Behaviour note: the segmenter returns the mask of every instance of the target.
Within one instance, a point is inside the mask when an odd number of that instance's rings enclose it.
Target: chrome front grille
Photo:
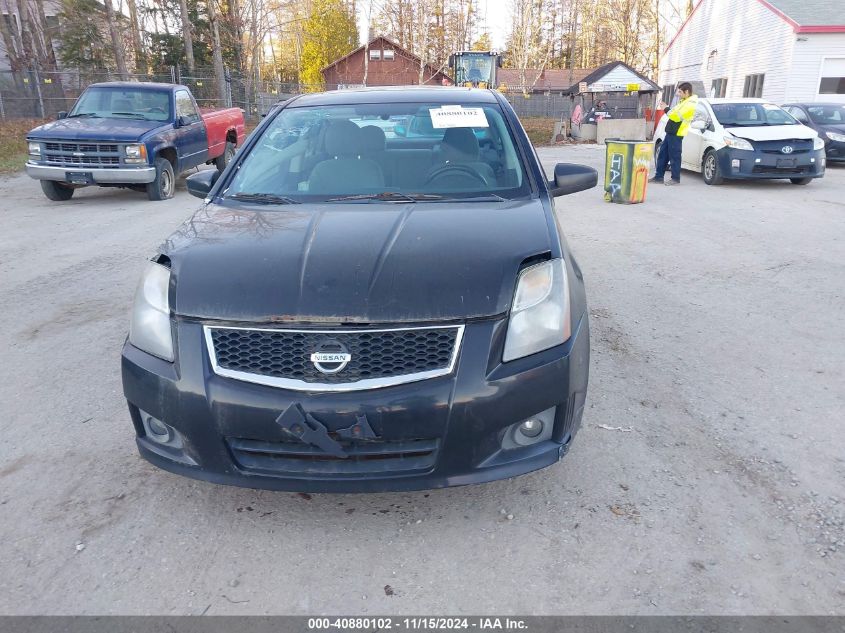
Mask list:
[[[89,142],[85,143],[72,143],[60,141],[46,141],[44,145],[43,160],[47,165],[74,168],[100,168],[119,167],[121,163],[121,147],[117,144]]]
[[[113,166],[121,164],[118,156],[70,156],[51,154],[45,154],[45,159],[47,163],[51,164],[73,166],[82,166],[86,165],[97,166]]]
[[[387,329],[301,330],[222,327],[205,326],[205,339],[214,372],[219,375],[255,383],[302,391],[346,391],[376,388],[422,380],[450,374],[454,369],[464,329],[463,325]],[[312,361],[312,355],[319,352],[336,352],[350,355],[345,365],[339,362],[319,364]]]

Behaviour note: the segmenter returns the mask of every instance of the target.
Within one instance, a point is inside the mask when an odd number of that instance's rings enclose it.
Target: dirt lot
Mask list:
[[[33,614],[498,613],[635,614],[756,613],[845,614],[845,392],[845,338],[845,169],[831,168],[824,179],[802,188],[785,183],[748,183],[709,188],[687,173],[680,188],[651,187],[647,204],[629,207],[605,204],[598,189],[558,200],[559,217],[587,279],[593,329],[593,364],[585,423],[568,458],[548,469],[510,481],[448,490],[402,494],[310,496],[219,487],[160,472],[138,458],[120,384],[119,353],[127,327],[130,300],[145,258],[198,204],[181,187],[175,200],[150,204],[141,193],[88,189],[66,204],[49,203],[35,182],[22,175],[0,179],[0,350],[0,614]],[[601,149],[574,147],[539,151],[549,167],[558,160],[602,164]]]

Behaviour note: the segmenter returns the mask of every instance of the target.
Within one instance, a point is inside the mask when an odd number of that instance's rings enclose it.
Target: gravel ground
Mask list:
[[[198,205],[181,184],[175,200],[153,204],[136,192],[88,189],[64,205],[47,202],[36,182],[22,175],[0,179],[0,350],[0,614],[534,613],[539,614],[845,614],[845,456],[842,323],[845,319],[845,168],[831,168],[824,179],[801,188],[782,181],[706,187],[697,175],[685,174],[680,188],[651,187],[646,205],[606,205],[598,189],[557,200],[559,218],[587,279],[593,330],[591,383],[583,428],[567,458],[555,466],[511,481],[431,492],[366,495],[302,495],[220,487],[157,471],[138,457],[120,386],[119,361],[133,290],[145,258]],[[579,146],[539,150],[548,169],[558,160],[602,165],[601,148]]]

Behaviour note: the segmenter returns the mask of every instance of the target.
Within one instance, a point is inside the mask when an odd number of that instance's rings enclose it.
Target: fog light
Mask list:
[[[554,428],[556,407],[552,407],[520,422],[513,423],[505,429],[502,439],[502,448],[508,450],[533,445],[551,439]]]
[[[736,170],[740,168],[740,160],[738,159],[732,159],[731,164],[731,168]]]
[[[815,163],[815,158],[811,158],[810,161],[811,163]]]
[[[169,426],[151,415],[145,414],[143,419],[144,425],[148,435],[149,436],[156,441],[162,443],[168,443],[172,437],[172,433]]]
[[[529,438],[537,437],[543,431],[543,421],[536,419],[528,419],[519,426],[519,430],[521,434]]]
[[[760,158],[756,158],[758,159],[755,159],[755,163],[759,164],[760,163],[762,162]]]

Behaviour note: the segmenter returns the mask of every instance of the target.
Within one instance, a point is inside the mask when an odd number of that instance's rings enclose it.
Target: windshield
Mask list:
[[[130,118],[157,121],[171,121],[170,92],[163,90],[137,89],[129,87],[93,87],[85,91],[69,114],[70,117]]]
[[[477,83],[481,82],[485,82],[489,83],[491,79],[491,73],[494,59],[489,53],[463,53],[458,55],[456,66],[456,75],[455,79],[457,84],[461,85],[467,82]]]
[[[774,104],[748,103],[722,103],[710,104],[718,121],[725,127],[744,127],[790,125],[799,125],[798,121],[784,110]]]
[[[431,201],[454,199],[500,200],[529,195],[530,191],[522,162],[500,108],[495,104],[469,104],[396,103],[329,106],[295,107],[284,109],[273,120],[240,166],[224,197],[269,204],[312,201],[357,202],[376,200],[400,202]]]
[[[845,125],[845,105],[811,105],[807,107],[807,111],[812,121],[817,124],[826,125]]]

